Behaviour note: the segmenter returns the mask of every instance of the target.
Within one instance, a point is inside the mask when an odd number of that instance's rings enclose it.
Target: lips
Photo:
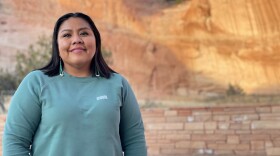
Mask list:
[[[76,47],[78,48],[74,48],[69,51],[73,53],[78,53],[85,52],[86,49],[82,47]]]

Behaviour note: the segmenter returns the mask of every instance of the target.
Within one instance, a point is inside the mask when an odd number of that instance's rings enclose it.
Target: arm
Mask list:
[[[123,97],[121,111],[120,130],[120,134],[122,146],[124,152],[124,156],[147,156],[146,142],[145,141],[144,128],[143,124],[139,107],[134,94],[131,88],[126,80],[123,80],[123,86],[122,95]]]
[[[15,93],[12,99],[8,112],[7,119],[5,125],[3,137],[3,156],[28,156],[30,152],[30,146],[32,143],[33,137],[40,121],[41,115],[41,108],[39,102],[39,95],[40,91],[39,87],[39,83],[35,76],[29,74],[22,82]]]

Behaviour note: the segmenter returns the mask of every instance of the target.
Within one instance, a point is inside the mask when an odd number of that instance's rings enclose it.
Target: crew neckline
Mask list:
[[[83,82],[85,82],[91,81],[97,78],[92,75],[85,77],[78,77],[71,75],[68,73],[64,71],[63,72],[64,75],[59,77],[65,78],[63,77],[67,78],[71,80]]]

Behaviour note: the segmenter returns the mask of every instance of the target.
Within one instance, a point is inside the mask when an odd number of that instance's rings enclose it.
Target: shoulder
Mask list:
[[[52,79],[52,78],[46,75],[40,70],[35,70],[31,72],[26,75],[22,81],[22,83],[26,83],[31,84],[43,86],[46,84],[48,84],[46,83]]]
[[[37,80],[46,79],[49,77],[43,73],[43,72],[39,70],[35,70],[31,72],[26,75],[24,79],[31,80]]]
[[[36,70],[34,71],[33,71],[29,73],[23,78],[23,82],[27,82],[25,81],[30,82],[37,80],[44,75],[43,74],[41,71],[37,70]]]
[[[112,74],[111,78],[116,80],[113,81],[120,85],[125,94],[128,92],[133,92],[131,86],[129,82],[129,80],[128,80],[123,76],[121,74],[116,73]]]
[[[30,79],[38,77],[43,77],[45,75],[42,71],[38,70],[33,70],[35,71],[31,71],[31,72],[27,74],[25,78],[32,78]]]
[[[128,85],[128,81],[125,77],[118,73],[112,73],[111,77],[109,78],[112,79],[114,81],[116,81],[124,85]]]
[[[121,74],[117,73],[112,73],[110,77],[110,79],[116,80],[120,80],[124,78]]]

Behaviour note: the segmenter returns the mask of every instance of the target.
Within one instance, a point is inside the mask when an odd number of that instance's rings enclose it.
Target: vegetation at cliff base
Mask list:
[[[44,35],[39,37],[37,41],[33,44],[30,45],[27,50],[22,51],[18,51],[16,55],[16,66],[14,71],[13,72],[1,69],[0,70],[0,91],[5,90],[15,90],[18,86],[24,77],[30,72],[34,70],[42,67],[47,64],[50,59],[52,51],[51,38]],[[112,52],[102,47],[102,54],[105,60],[109,65],[113,65]]]

